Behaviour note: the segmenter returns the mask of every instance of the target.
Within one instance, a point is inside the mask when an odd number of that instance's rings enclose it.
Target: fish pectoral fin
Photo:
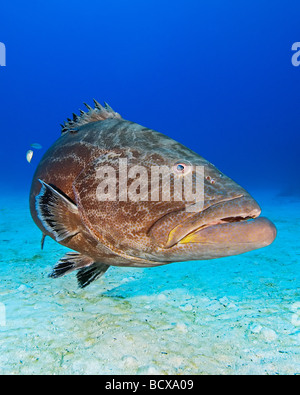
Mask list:
[[[70,200],[54,188],[43,181],[39,180],[41,182],[42,186],[40,193],[36,198],[36,208],[38,216],[47,231],[54,235],[55,239],[59,242],[80,232],[80,227],[81,221],[77,206]]]
[[[68,273],[78,270],[77,276],[78,284],[81,289],[85,287],[105,273],[110,266],[102,263],[96,262],[91,258],[85,255],[81,254],[77,252],[69,252],[59,260],[48,277],[57,278],[63,276]]]
[[[80,269],[77,274],[77,278],[78,284],[80,288],[84,288],[85,287],[95,280],[100,277],[107,271],[110,266],[102,263],[96,262],[94,262],[91,266]]]

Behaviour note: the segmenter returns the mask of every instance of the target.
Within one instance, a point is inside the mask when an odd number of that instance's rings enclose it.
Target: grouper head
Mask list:
[[[170,169],[170,180],[166,175],[166,181],[164,185],[164,177],[167,173],[162,172],[159,189],[159,201],[154,202],[144,201],[135,202],[140,206],[139,211],[146,213],[145,218],[151,218],[146,221],[147,225],[144,229],[152,244],[152,258],[167,261],[177,261],[209,259],[239,254],[267,246],[273,242],[276,236],[276,229],[273,223],[266,218],[260,217],[261,209],[252,196],[243,188],[202,157],[182,145],[169,139],[169,144],[162,144],[158,147],[152,146],[151,153],[144,157],[142,162],[148,169],[148,173],[154,168],[153,163],[160,168]],[[194,190],[193,200],[186,198],[185,194],[186,184],[190,186],[191,180]],[[182,184],[182,198],[178,199],[176,186],[180,179]],[[151,197],[151,189],[154,185],[149,185],[147,198]],[[164,187],[167,191],[167,201],[163,201],[164,197]],[[165,142],[165,136],[160,138]]]
[[[202,157],[185,146],[165,135],[128,121],[122,121],[120,135],[123,140],[118,140],[118,146],[96,159],[75,183],[76,199],[80,206],[91,211],[92,205],[97,208],[97,220],[94,213],[92,227],[103,241],[107,240],[128,256],[144,259],[155,262],[166,262],[209,259],[239,254],[266,246],[272,243],[276,235],[276,227],[267,219],[259,216],[261,212],[259,205],[248,192]],[[99,198],[99,193],[95,193],[104,180],[100,173],[103,168],[112,168],[115,172],[107,184],[108,189],[116,182],[116,187],[112,189],[116,194],[112,200]],[[114,131],[114,140],[118,135],[118,127],[110,129]],[[193,194],[188,196],[186,192],[190,184]],[[124,184],[128,189],[123,190]],[[91,192],[87,194],[88,187]]]
[[[209,259],[239,254],[267,246],[273,242],[276,236],[276,229],[273,223],[266,218],[260,217],[261,209],[259,205],[247,191],[221,172],[213,165],[201,157],[194,153],[189,152],[185,158],[180,157],[179,166],[173,164],[174,172],[174,177],[188,177],[190,172],[195,172],[196,167],[202,169],[199,175],[193,174],[193,181],[198,177],[202,178],[199,184],[200,186],[202,181],[202,194],[197,202],[183,201],[182,206],[178,205],[171,211],[161,217],[152,224],[148,233],[154,243],[164,251],[166,256],[173,257],[177,260],[198,259]]]

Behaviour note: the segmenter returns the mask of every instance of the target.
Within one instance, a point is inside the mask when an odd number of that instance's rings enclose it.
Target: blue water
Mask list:
[[[300,41],[299,24],[300,2],[224,1],[133,0],[41,2],[6,1],[0,7],[0,41],[6,46],[6,66],[0,67],[0,128],[1,132],[0,181],[1,193],[0,206],[0,373],[118,373],[149,374],[153,373],[292,374],[299,373],[300,313],[299,282],[300,159],[299,150],[300,68],[292,64],[292,44]],[[272,246],[240,256],[208,262],[169,265],[163,268],[139,270],[113,268],[100,280],[83,291],[77,289],[74,277],[52,280],[47,277],[50,268],[66,249],[49,240],[46,251],[39,251],[40,233],[29,216],[27,197],[35,168],[45,151],[60,135],[60,124],[94,98],[107,102],[125,118],[164,133],[199,153],[248,190],[259,202],[264,212],[278,227],[278,237]],[[32,143],[40,143],[44,148],[35,151],[30,165],[24,156]],[[6,309],[5,324],[1,312],[1,307]]]

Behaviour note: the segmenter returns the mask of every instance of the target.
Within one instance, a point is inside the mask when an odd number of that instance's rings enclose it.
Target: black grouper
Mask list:
[[[276,236],[276,227],[267,219],[259,216],[262,210],[249,193],[202,157],[174,140],[160,133],[124,119],[105,103],[104,107],[95,100],[95,109],[87,105],[88,110],[64,123],[61,136],[45,154],[38,166],[33,179],[30,195],[30,205],[32,217],[43,234],[43,239],[48,236],[72,250],[59,260],[50,276],[55,278],[76,270],[79,286],[84,287],[103,274],[111,266],[150,267],[176,262],[195,260],[206,260],[239,254],[266,246],[272,243]],[[175,184],[193,174],[191,179],[195,181],[195,168],[202,169],[203,186],[202,202],[176,198]],[[161,169],[170,169],[170,188],[169,199],[162,198],[164,183],[160,183],[157,190],[151,191],[150,172],[157,167]],[[99,185],[106,180],[106,191],[110,190],[115,198],[100,199]],[[104,177],[100,178],[101,169],[112,170],[111,179],[106,172]],[[129,172],[123,175],[125,163]],[[135,198],[130,198],[130,192],[135,191]],[[136,170],[130,174],[132,167]],[[120,163],[124,165],[122,171]]]

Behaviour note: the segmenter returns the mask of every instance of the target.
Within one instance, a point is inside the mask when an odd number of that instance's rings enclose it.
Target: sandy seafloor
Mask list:
[[[110,268],[104,276],[83,290],[78,289],[74,273],[56,280],[47,277],[51,267],[67,250],[47,237],[44,251],[40,250],[41,233],[31,220],[25,195],[1,196],[0,204],[0,374],[250,374],[300,374],[300,199],[261,197],[252,193],[263,208],[263,213],[276,223],[278,230],[277,239],[272,246],[235,257],[222,258],[218,260],[178,263],[150,269]]]

